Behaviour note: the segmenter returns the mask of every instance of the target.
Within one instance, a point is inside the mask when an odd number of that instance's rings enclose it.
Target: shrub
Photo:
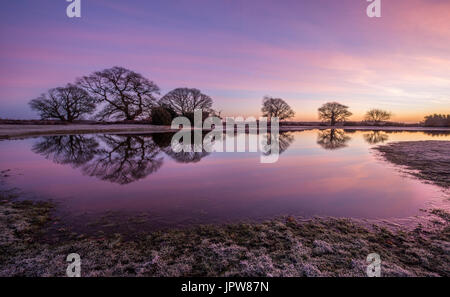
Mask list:
[[[187,112],[189,113],[185,113],[184,116],[190,120],[192,126],[193,124],[194,126],[194,113],[192,112]],[[203,111],[202,114],[202,124],[204,120],[209,117],[209,112]]]
[[[163,103],[159,106],[163,108],[171,115],[172,119],[173,119],[179,116],[175,110],[171,107],[168,105]]]
[[[157,125],[171,125],[172,119],[172,117],[170,113],[165,108],[161,107],[157,107],[152,109],[151,116],[152,124]]]

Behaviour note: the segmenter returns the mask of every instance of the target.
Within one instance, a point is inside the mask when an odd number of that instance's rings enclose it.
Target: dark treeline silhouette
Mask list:
[[[431,127],[450,127],[450,115],[434,114],[435,115],[430,115],[425,117],[424,126]]]

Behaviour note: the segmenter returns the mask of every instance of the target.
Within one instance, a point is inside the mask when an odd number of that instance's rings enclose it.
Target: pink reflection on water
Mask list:
[[[423,183],[402,174],[393,166],[381,160],[370,151],[370,146],[364,140],[362,131],[348,134],[351,138],[346,147],[338,150],[324,150],[317,143],[317,130],[293,133],[295,140],[275,164],[260,164],[258,153],[214,153],[195,163],[179,164],[162,152],[165,161],[158,171],[132,183],[121,185],[86,175],[80,169],[68,164],[57,164],[30,150],[36,139],[0,142],[1,155],[0,159],[1,169],[13,169],[16,174],[8,179],[8,184],[19,188],[38,199],[53,198],[65,212],[75,215],[86,213],[102,214],[109,211],[128,212],[148,212],[154,219],[154,224],[167,226],[194,223],[232,222],[241,220],[269,218],[282,215],[354,217],[359,218],[403,218],[418,214],[420,209],[442,198],[442,192],[435,186]],[[428,139],[433,137],[422,133],[408,133],[390,134],[390,141],[409,139]],[[437,139],[450,139],[449,135]]]

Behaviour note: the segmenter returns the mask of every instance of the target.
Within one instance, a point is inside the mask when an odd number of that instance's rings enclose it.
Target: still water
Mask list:
[[[57,211],[64,221],[80,229],[117,227],[151,229],[179,227],[197,224],[219,223],[266,219],[283,215],[305,216],[326,216],[377,219],[405,218],[417,215],[422,208],[427,208],[445,203],[443,191],[434,185],[426,184],[403,173],[395,166],[385,161],[372,150],[373,146],[394,141],[421,140],[450,140],[450,133],[322,130],[303,131],[282,133],[280,137],[281,154],[277,163],[267,164],[260,163],[260,153],[232,153],[228,152],[200,153],[174,153],[170,146],[171,134],[126,135],[65,135],[0,141],[0,170],[11,169],[3,187],[17,187],[27,199],[45,200],[50,199],[57,203]]]

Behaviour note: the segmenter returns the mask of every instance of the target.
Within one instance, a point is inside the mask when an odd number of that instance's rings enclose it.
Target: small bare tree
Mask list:
[[[270,119],[273,117],[278,117],[280,121],[288,118],[292,118],[295,114],[295,113],[291,108],[283,99],[277,98],[268,97],[266,96],[263,100],[263,105],[261,110],[263,114],[263,116],[267,117]]]
[[[31,100],[29,104],[32,109],[37,111],[40,115],[41,119],[58,119],[62,121],[66,121],[71,122],[82,117],[83,115],[92,113],[95,109],[95,100],[84,90],[74,85],[69,84],[65,87],[60,87],[51,89],[46,93],[35,99]]]
[[[367,121],[374,122],[378,123],[382,121],[386,121],[390,119],[392,115],[390,112],[379,109],[372,109],[366,112],[365,119]]]
[[[174,110],[177,114],[182,115],[186,115],[192,113],[197,109],[201,109],[205,112],[209,112],[211,109],[213,101],[210,97],[200,92],[200,90],[193,88],[176,88],[168,93],[160,99],[160,105],[168,106]]]
[[[77,84],[87,91],[99,102],[104,104],[103,109],[98,113],[97,117],[102,120],[111,118],[118,119],[134,120],[138,118],[146,117],[150,116],[151,108],[156,105],[156,99],[155,95],[159,93],[159,87],[154,83],[136,72],[120,67],[115,67],[96,72],[88,76],[85,76],[77,80]]]
[[[352,113],[348,111],[348,106],[346,106],[336,102],[328,102],[318,109],[319,113],[319,119],[330,122],[331,126],[333,126],[338,122],[344,121],[349,117],[353,114]]]

